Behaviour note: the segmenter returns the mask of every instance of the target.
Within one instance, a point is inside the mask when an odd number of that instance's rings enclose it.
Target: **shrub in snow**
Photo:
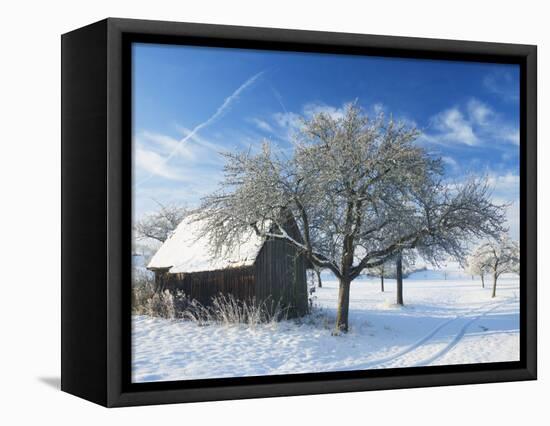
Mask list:
[[[166,290],[162,292],[155,292],[154,280],[150,280],[140,277],[134,280],[132,295],[132,313],[138,315],[145,315],[169,319],[182,319],[192,321],[201,326],[212,324],[222,324],[226,325],[237,324],[245,324],[252,326],[260,324],[273,323],[287,319],[289,309],[269,298],[260,303],[253,298],[247,301],[243,301],[236,298],[232,294],[226,295],[220,294],[213,298],[210,306],[203,305],[195,299],[191,299],[182,292]]]
[[[132,286],[132,292],[131,299],[132,313],[139,315],[146,315],[148,302],[154,295],[154,276],[137,268],[133,269]]]
[[[280,303],[269,299],[259,303],[253,298],[247,301],[236,299],[232,294],[226,295],[220,294],[212,299],[212,306],[204,306],[196,301],[192,301],[182,313],[182,318],[196,322],[198,325],[219,324],[229,325],[234,324],[245,324],[250,326],[254,326],[259,324],[272,323],[287,319],[288,308],[282,307]]]
[[[310,310],[309,314],[303,317],[295,319],[295,322],[299,324],[304,324],[310,326],[327,330],[333,329],[335,324],[336,319],[334,315],[330,313],[314,301],[311,301]]]
[[[178,313],[183,312],[190,303],[183,292],[170,292],[167,290],[163,292],[155,292],[154,275],[147,272],[138,271],[134,271],[132,291],[132,313],[138,315],[144,315],[172,319],[179,317]]]
[[[147,314],[151,316],[155,316],[168,319],[174,319],[176,316],[176,312],[174,308],[174,302],[172,294],[167,290],[163,292],[159,292],[154,294],[148,301],[146,306],[146,310]]]

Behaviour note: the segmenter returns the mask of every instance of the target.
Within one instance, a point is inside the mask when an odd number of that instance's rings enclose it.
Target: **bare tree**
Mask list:
[[[339,280],[338,308],[335,334],[348,331],[349,298],[351,282],[365,270],[382,264],[402,250],[418,248],[424,257],[437,261],[443,251],[459,258],[466,253],[465,240],[500,233],[504,219],[503,209],[491,203],[487,184],[479,180],[470,180],[463,184],[449,185],[443,182],[441,159],[431,157],[425,149],[414,144],[418,131],[380,115],[371,120],[356,104],[347,105],[344,116],[338,119],[322,113],[303,121],[303,127],[295,142],[293,155],[290,159],[272,151],[269,143],[264,143],[260,153],[226,153],[225,177],[218,191],[203,199],[199,219],[205,220],[204,234],[209,237],[214,256],[238,244],[251,228],[261,237],[282,239],[295,246],[312,265],[332,271]],[[301,238],[293,238],[285,228],[290,219],[298,225]]]
[[[508,237],[504,235],[496,239],[489,240],[477,248],[475,252],[479,258],[479,262],[482,266],[482,270],[492,273],[493,280],[492,297],[496,296],[497,281],[501,274],[506,273],[519,273],[519,244]]]
[[[134,227],[137,239],[152,239],[163,243],[170,236],[185,217],[189,214],[189,210],[185,207],[179,206],[174,204],[164,205],[157,201],[159,206],[159,210],[153,213],[145,215],[142,219],[137,222]]]

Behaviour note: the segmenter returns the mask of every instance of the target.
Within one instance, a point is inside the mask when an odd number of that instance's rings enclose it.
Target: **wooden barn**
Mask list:
[[[306,273],[306,262],[291,244],[279,239],[263,239],[251,232],[239,247],[223,258],[211,258],[207,237],[200,237],[201,222],[195,220],[191,217],[183,220],[174,233],[160,248],[148,264],[148,269],[155,272],[155,280],[158,289],[181,290],[189,297],[195,299],[205,306],[211,304],[212,298],[218,294],[231,295],[240,300],[249,300],[253,298],[258,302],[267,301],[266,305],[271,306],[272,302],[279,303],[286,309],[290,317],[302,316],[308,312],[308,303]],[[295,233],[290,226],[287,232]]]

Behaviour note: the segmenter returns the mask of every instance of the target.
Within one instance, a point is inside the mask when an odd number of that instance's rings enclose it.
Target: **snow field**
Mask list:
[[[350,333],[332,337],[336,307],[338,282],[328,281],[314,293],[315,311],[303,319],[250,327],[239,324],[228,326],[215,325],[199,326],[194,323],[180,320],[176,321],[140,316],[133,316],[133,381],[140,382],[249,376],[404,367],[510,361],[519,360],[519,280],[517,276],[504,276],[499,279],[496,298],[492,299],[490,287],[483,289],[479,280],[455,276],[453,280],[422,279],[431,276],[428,270],[424,277],[417,274],[404,282],[405,307],[395,306],[395,280],[385,280],[386,291],[382,294],[378,279],[357,280],[352,283],[350,309]]]

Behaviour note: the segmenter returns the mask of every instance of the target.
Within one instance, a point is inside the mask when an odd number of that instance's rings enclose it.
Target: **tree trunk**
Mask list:
[[[496,297],[496,293],[497,279],[498,277],[496,273],[494,273],[493,276],[493,283],[492,298]]]
[[[343,332],[346,333],[348,330],[349,302],[350,292],[350,280],[345,278],[341,278],[339,284],[339,290],[338,305],[336,322],[336,326],[335,330],[333,334],[337,335]]]
[[[396,282],[397,292],[396,290],[397,298],[396,303],[399,305],[403,305],[403,289],[402,266],[402,257],[400,252],[397,256],[396,261]]]
[[[315,271],[317,275],[318,287],[321,288],[322,288],[322,287],[321,271],[317,270]]]
[[[384,275],[382,275],[380,276],[381,280],[381,290],[382,292],[386,291],[384,289]]]
[[[485,288],[484,281],[484,274],[481,274],[482,289],[483,288]]]

